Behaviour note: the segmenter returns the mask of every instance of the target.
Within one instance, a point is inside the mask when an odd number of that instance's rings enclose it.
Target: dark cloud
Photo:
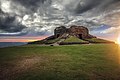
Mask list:
[[[83,0],[83,4],[80,4],[80,1],[78,5],[77,3],[77,6],[75,10],[76,13],[79,14],[80,14],[87,11],[94,9],[97,11],[100,10],[100,11],[103,10],[103,11],[108,9],[106,8],[112,4],[116,4],[114,3],[120,2],[120,0]]]
[[[52,33],[53,29],[61,25],[65,25],[68,26],[73,24],[86,26],[87,27],[91,30],[95,29],[94,28],[106,23],[106,21],[104,21],[104,18],[106,16],[114,13],[119,12],[120,8],[119,6],[120,4],[120,0],[0,0],[0,34],[3,35],[42,35],[46,33]],[[100,20],[103,20],[103,21],[100,22]],[[110,25],[109,23],[106,24]],[[115,8],[118,7],[117,9]],[[2,33],[7,33],[5,34]]]
[[[101,2],[102,4],[103,0],[85,0],[85,2],[83,2],[83,5],[79,3],[76,8],[76,10],[75,8],[76,13],[80,14],[78,13],[82,13],[92,9],[100,5]]]
[[[24,26],[19,22],[18,22],[16,18],[18,18],[14,15],[12,15],[12,16],[6,13],[4,13],[1,9],[0,20],[0,30],[7,32],[16,32],[23,31],[21,30],[25,28],[25,26]]]
[[[32,12],[36,12],[38,9],[39,8],[44,4],[45,4],[46,1],[48,1],[49,4],[46,5],[50,5],[51,1],[51,0],[13,0],[14,3],[19,4],[23,6],[28,10]]]
[[[32,7],[37,7],[41,4],[45,4],[43,3],[47,0],[12,0],[14,1],[21,4],[26,7],[28,8],[29,6],[29,8]]]

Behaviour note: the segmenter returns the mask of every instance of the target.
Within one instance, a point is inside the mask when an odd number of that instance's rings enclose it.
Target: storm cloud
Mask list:
[[[52,34],[55,27],[57,27],[61,25],[69,26],[70,25],[82,25],[88,27],[91,31],[99,27],[104,24],[113,27],[115,27],[115,29],[119,28],[120,23],[116,20],[119,20],[117,16],[116,18],[116,15],[120,15],[119,13],[120,11],[120,0],[0,0],[0,35],[4,35],[2,36],[9,35],[28,35],[32,36],[48,34]],[[113,19],[111,19],[110,15],[113,15],[111,16],[115,18]],[[112,23],[108,23],[111,21],[112,21]]]

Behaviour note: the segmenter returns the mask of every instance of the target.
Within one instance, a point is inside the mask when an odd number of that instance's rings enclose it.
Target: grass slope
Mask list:
[[[62,44],[87,44],[88,42],[89,41],[85,41],[74,36],[70,36],[70,37],[66,39],[66,40],[61,43]]]
[[[55,39],[47,40],[43,40],[32,42],[28,43],[31,44],[52,44],[60,40],[61,39],[57,38]]]
[[[74,36],[71,36],[64,41],[65,42],[87,42]]]
[[[60,40],[61,39],[57,38],[55,39],[46,41],[45,44],[52,44]]]
[[[114,43],[114,42],[102,39],[97,38],[93,38],[91,39],[86,39],[86,41],[89,41],[91,43]]]
[[[49,46],[29,45],[17,47],[5,48],[0,48],[0,79],[3,80],[119,80],[120,78],[120,66],[119,61],[120,55],[118,50],[119,46],[114,44],[97,44],[95,45],[84,45],[64,46]]]
[[[60,40],[63,40],[60,38],[51,39],[38,41],[28,43],[31,44],[52,44],[57,42],[61,41],[60,43],[60,45],[64,45],[77,44],[83,44],[96,43],[114,43],[114,42],[102,39],[98,38],[92,38],[83,40],[78,38],[74,36],[71,36],[67,38],[63,41]]]

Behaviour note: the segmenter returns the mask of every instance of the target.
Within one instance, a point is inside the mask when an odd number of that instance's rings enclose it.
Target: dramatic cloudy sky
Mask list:
[[[52,35],[53,33],[54,28],[59,26],[62,25],[69,26],[74,24],[77,25],[82,25],[88,27],[89,31],[90,29],[91,34],[105,38],[106,37],[110,39],[112,39],[118,36],[119,35],[120,27],[120,0],[0,0],[0,34],[1,38],[6,37],[17,36],[17,38],[23,36],[34,36]]]

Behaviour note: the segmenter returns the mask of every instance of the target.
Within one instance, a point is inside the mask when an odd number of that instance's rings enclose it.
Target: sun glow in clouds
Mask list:
[[[119,34],[117,41],[117,42],[120,46],[120,36]]]

